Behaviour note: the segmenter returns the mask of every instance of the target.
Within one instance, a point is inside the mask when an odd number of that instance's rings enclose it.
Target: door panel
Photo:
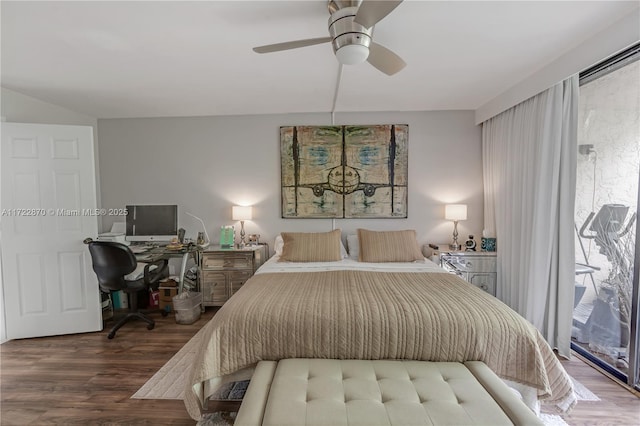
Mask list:
[[[75,212],[81,213],[81,206],[82,200],[80,192],[80,176],[78,172],[57,172],[53,173],[53,181],[55,198],[56,220],[55,224],[59,232],[73,231],[78,232],[82,230],[81,216]]]
[[[86,283],[81,272],[87,268],[84,262],[85,257],[83,252],[62,252],[58,254],[58,263],[60,270],[60,285],[59,289],[62,302],[61,311],[66,312],[87,309],[86,300]]]
[[[40,186],[40,174],[37,170],[32,172],[19,172],[10,177],[13,181],[11,186],[22,189],[13,194],[13,205],[28,209],[35,209],[40,205],[39,201],[42,197]],[[16,237],[22,237],[27,238],[33,235],[38,235],[42,233],[43,227],[43,218],[41,215],[33,216],[28,216],[3,216],[3,221],[13,221],[13,228]],[[2,205],[4,210],[6,206],[5,199],[3,195]],[[3,170],[7,170],[3,165]]]
[[[47,290],[45,283],[45,276],[44,255],[35,253],[21,253],[16,255],[17,265],[17,287],[21,317],[33,315],[39,315],[46,312]],[[6,265],[5,270],[11,270],[10,266]],[[5,293],[11,293],[10,289]]]

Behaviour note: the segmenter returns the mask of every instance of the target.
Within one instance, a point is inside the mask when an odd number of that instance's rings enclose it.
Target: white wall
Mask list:
[[[69,125],[80,125],[91,126],[93,130],[94,143],[97,147],[97,118],[87,115],[53,104],[4,88],[0,88],[0,115],[6,122],[25,123],[52,124]],[[97,177],[97,195],[98,205],[100,205],[99,174]],[[97,173],[99,172],[99,167],[96,148],[96,158],[95,165]]]
[[[332,229],[332,219],[282,219],[280,204],[280,172],[279,127],[285,125],[331,125],[331,115],[327,114],[305,114],[143,119],[111,119],[98,121],[101,193],[103,208],[116,208],[131,204],[178,204],[180,224],[192,238],[200,229],[200,224],[183,213],[187,211],[203,218],[212,241],[218,241],[220,225],[236,225],[231,219],[231,206],[235,204],[249,204],[254,206],[254,220],[245,223],[246,233],[257,233],[273,248],[273,239],[280,231],[324,231]],[[418,112],[340,113],[335,115],[335,124],[409,124],[409,204],[408,219],[335,220],[335,227],[343,229],[343,236],[361,227],[372,229],[416,229],[420,244],[450,241],[453,225],[443,219],[444,203],[458,202],[468,204],[469,220],[459,223],[460,238],[463,242],[469,233],[479,236],[483,221],[483,200],[480,127],[475,125],[473,111],[449,111],[445,112]],[[108,229],[113,221],[124,219],[104,217],[104,230]]]
[[[480,123],[506,110],[543,91],[574,74],[579,73],[640,41],[640,8],[636,7],[628,14],[615,23],[559,57],[558,59],[538,70],[532,70],[532,74],[525,77],[522,81],[480,107],[475,111],[476,117],[476,123]]]
[[[0,114],[8,122],[52,124],[79,125],[97,126],[97,119],[93,117],[76,112],[63,107],[42,101],[5,88],[0,88],[1,91],[0,102],[1,107]]]
[[[94,144],[97,139],[97,118],[78,113],[62,107],[39,100],[4,88],[0,88],[0,115],[4,121],[10,122],[52,124],[79,125],[85,125],[93,127],[94,131]],[[4,314],[4,300],[2,286],[2,270],[0,266],[0,343],[6,342],[6,326]],[[0,234],[0,252],[2,247],[2,238]],[[96,167],[98,166],[96,158]]]

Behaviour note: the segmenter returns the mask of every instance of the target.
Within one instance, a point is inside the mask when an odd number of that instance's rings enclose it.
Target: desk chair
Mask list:
[[[137,319],[147,322],[147,329],[152,330],[155,325],[155,321],[138,311],[138,303],[137,296],[138,292],[157,285],[159,280],[168,275],[168,260],[161,260],[144,264],[138,264],[135,256],[128,246],[120,243],[108,241],[96,241],[88,240],[87,242],[92,259],[93,269],[97,276],[100,288],[104,293],[111,293],[121,290],[129,295],[129,312],[112,327],[107,337],[111,340],[120,328],[130,320]],[[144,272],[140,276],[131,273],[142,268]]]

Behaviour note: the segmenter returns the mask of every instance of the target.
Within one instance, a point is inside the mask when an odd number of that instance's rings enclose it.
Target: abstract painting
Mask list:
[[[282,218],[407,218],[408,134],[408,124],[387,125],[347,126],[284,126],[280,128],[281,148]]]

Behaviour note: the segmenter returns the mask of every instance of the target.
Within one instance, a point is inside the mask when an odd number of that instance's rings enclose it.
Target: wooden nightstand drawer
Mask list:
[[[229,279],[231,292],[230,296],[236,293],[253,274],[252,272],[242,271],[234,271],[229,274]]]
[[[225,270],[232,269],[253,269],[253,252],[247,253],[219,253],[205,254],[203,258],[203,269],[208,270],[216,269],[220,270],[225,269]]]
[[[215,282],[219,281],[224,283],[226,279],[226,274],[222,272],[212,271],[204,271],[203,274],[203,280],[207,282]]]
[[[203,275],[202,285],[203,299],[212,302],[218,302],[223,303],[228,299],[227,293],[226,276],[224,273],[216,272],[205,272]]]

